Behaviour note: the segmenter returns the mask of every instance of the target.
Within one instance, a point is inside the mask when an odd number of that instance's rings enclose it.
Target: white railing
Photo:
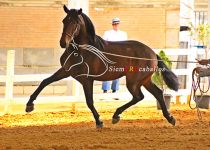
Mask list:
[[[26,104],[26,101],[27,103],[29,97],[14,97],[13,88],[14,83],[21,82],[40,81],[41,81],[51,76],[53,74],[34,74],[20,75],[16,75],[14,74],[15,56],[15,50],[8,50],[7,55],[7,68],[6,75],[0,75],[0,82],[6,83],[5,93],[5,97],[2,99],[0,99],[4,106],[4,110],[3,114],[8,113],[8,108],[13,102],[18,103],[22,103]],[[44,97],[39,96],[36,101],[35,103],[43,103],[62,102],[76,101],[78,96],[79,96],[79,83],[71,77],[63,79],[64,80],[72,81],[72,95],[70,96],[53,96],[49,97],[48,95],[47,99],[45,95]]]
[[[4,104],[4,113],[7,113],[9,105],[13,102],[18,103],[26,103],[29,97],[25,98],[20,98],[14,97],[13,90],[13,84],[17,82],[41,81],[52,75],[48,74],[35,74],[19,75],[15,75],[14,73],[15,57],[15,50],[8,50],[7,55],[7,68],[6,75],[0,75],[0,82],[6,83],[5,97],[3,98]],[[79,87],[80,89],[79,83],[75,80],[70,77],[63,80],[72,80],[73,82],[72,91],[73,89],[73,95],[71,96],[47,96],[43,97],[39,96],[36,101],[36,103],[41,103],[62,102],[67,102],[78,101],[79,91]],[[190,95],[191,86],[192,80],[191,75],[193,68],[197,65],[194,63],[187,63],[187,68],[185,69],[173,69],[174,73],[178,75],[186,75],[187,77],[186,84],[186,88],[184,89],[179,89],[179,91],[177,92],[170,91],[166,91],[174,96],[181,95]],[[173,56],[186,55],[188,61],[195,61],[196,56],[197,54],[196,49],[163,49],[167,56]],[[144,89],[143,91],[146,99],[151,99],[151,94],[149,94]],[[102,97],[106,96],[102,94],[98,94],[101,95],[97,97]],[[157,54],[160,50],[156,49],[155,51]],[[107,93],[106,97],[113,97],[108,94]],[[131,96],[128,92],[127,94],[129,98]],[[116,96],[117,92],[114,96],[115,98]],[[79,100],[80,98],[81,100],[81,94],[80,96]]]
[[[166,92],[172,95],[175,103],[188,103],[188,102],[190,99],[191,90],[192,82],[192,72],[195,67],[196,67],[196,63],[189,63],[185,62],[187,63],[187,67],[184,69],[172,69],[173,72],[177,75],[185,75],[186,77],[186,82],[184,83],[186,86],[187,87],[183,89],[179,89],[178,92],[173,91],[171,90],[167,90]],[[190,48],[192,49],[165,49],[164,52],[165,52],[167,56],[181,56],[179,55],[187,56],[187,61],[190,62],[196,62],[197,55],[204,55],[205,51],[204,49]],[[155,50],[157,54],[160,50]]]
[[[189,95],[191,90],[192,78],[192,72],[195,67],[196,67],[196,63],[187,63],[187,61],[189,62],[196,62],[195,57],[196,59],[197,53],[197,49],[195,48],[191,48],[193,49],[163,49],[163,50],[167,56],[178,56],[182,55],[183,56],[187,56],[187,60],[186,59],[187,66],[186,68],[180,69],[172,69],[173,72],[177,75],[186,75],[186,88],[184,89],[179,89],[178,92],[176,92],[168,91],[174,95]],[[157,53],[161,50],[155,50],[156,54]],[[181,62],[184,63],[186,62]],[[175,59],[174,61],[176,61]]]

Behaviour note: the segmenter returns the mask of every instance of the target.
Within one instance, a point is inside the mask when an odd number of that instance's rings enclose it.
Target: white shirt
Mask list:
[[[103,39],[109,41],[123,41],[127,40],[127,33],[123,31],[117,30],[119,31],[116,31],[112,29],[113,30],[105,31],[105,32],[103,36]]]
[[[179,32],[179,41],[182,42],[189,42],[190,36],[190,32],[188,31],[183,31]]]

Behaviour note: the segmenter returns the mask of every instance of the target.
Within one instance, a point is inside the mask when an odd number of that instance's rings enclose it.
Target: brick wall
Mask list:
[[[194,0],[194,6],[195,4],[194,9],[197,11],[208,11],[208,0]]]
[[[15,61],[15,74],[23,74],[46,73],[50,74],[56,71],[59,66],[59,58],[63,51],[64,50],[60,49],[59,42],[62,30],[62,20],[65,15],[63,9],[63,5],[67,4],[67,0],[34,0],[28,1],[24,0],[18,1],[5,0],[0,2],[0,74],[6,74],[6,54],[8,49],[15,49],[16,54]],[[18,95],[30,95],[40,82],[29,82],[27,83],[16,83],[14,89],[14,93]],[[60,94],[69,93],[69,90],[66,85],[66,81],[61,81],[46,88],[41,94]],[[4,84],[0,83],[0,95],[4,95],[5,89]]]
[[[62,18],[64,17],[64,13],[63,12],[62,7],[57,8],[43,7],[0,7],[0,47],[3,48],[40,48],[59,47],[59,39],[61,34],[62,28]]]
[[[105,30],[111,29],[111,21],[113,17],[118,16],[122,21],[121,25],[121,29],[127,32],[129,39],[134,39],[143,42],[153,48],[177,48],[179,44],[179,14],[180,4],[179,0],[131,0],[127,1],[107,0],[90,0],[89,14],[91,18],[94,23],[97,33],[102,36]]]
[[[59,65],[59,56],[62,54],[63,50],[60,50],[59,41],[61,35],[62,29],[62,19],[64,18],[65,14],[63,10],[63,5],[67,4],[67,0],[54,0],[50,1],[46,0],[18,1],[14,1],[4,0],[4,2],[0,2],[0,63],[0,67],[6,65],[6,49],[16,49],[15,72],[16,74],[35,73],[51,73],[54,65]],[[5,73],[5,69],[0,69],[0,73],[3,74]]]
[[[65,15],[63,9],[63,4],[67,4],[67,0],[33,0],[29,1],[25,0],[17,1],[5,0],[0,2],[0,74],[5,74],[6,56],[6,50],[11,48],[16,50],[16,62],[15,72],[16,74],[35,73],[52,73],[58,69],[54,66],[59,65],[59,57],[63,50],[59,48],[59,40],[62,30],[62,20]],[[122,21],[120,28],[128,33],[129,39],[133,39],[141,41],[153,48],[169,48],[178,46],[179,18],[179,0],[127,0],[123,1],[115,0],[89,0],[89,15],[95,26],[98,35],[102,36],[105,30],[111,29],[111,19],[116,16],[120,17]],[[39,83],[26,83],[23,88],[18,84],[15,90],[16,93],[29,94],[34,90],[27,91],[26,89],[33,89],[30,85],[36,86]],[[48,89],[49,93],[59,91],[54,87],[49,87]],[[58,87],[66,83],[60,82],[62,83],[53,85]],[[62,92],[70,90],[64,87]]]

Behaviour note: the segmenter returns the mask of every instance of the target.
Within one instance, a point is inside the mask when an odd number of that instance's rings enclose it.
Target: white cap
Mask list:
[[[112,20],[112,24],[119,24],[120,23],[120,19],[116,17],[117,18],[113,18]]]

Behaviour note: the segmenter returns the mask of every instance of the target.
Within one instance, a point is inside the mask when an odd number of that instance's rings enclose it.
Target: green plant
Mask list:
[[[199,43],[197,44],[201,44],[201,46],[203,46],[205,50],[205,59],[208,59],[208,54],[210,47],[209,49],[210,39],[210,25],[208,24],[200,24],[196,27],[193,26],[191,22],[191,24],[190,30],[191,36],[191,37]],[[205,85],[206,84],[203,84],[203,89]],[[203,82],[205,83],[205,77]]]
[[[166,85],[163,79],[161,72],[158,70],[158,71],[154,73],[152,77],[152,81],[163,90],[166,88]],[[172,65],[172,64],[169,59],[168,57],[162,49],[158,54],[169,69],[171,69]]]
[[[209,51],[208,47],[207,47],[210,41],[210,25],[206,24],[200,24],[196,27],[193,27],[192,22],[191,25],[190,31],[191,35],[193,38],[195,40],[203,46],[205,47],[205,58],[207,58],[208,54],[208,49]]]

